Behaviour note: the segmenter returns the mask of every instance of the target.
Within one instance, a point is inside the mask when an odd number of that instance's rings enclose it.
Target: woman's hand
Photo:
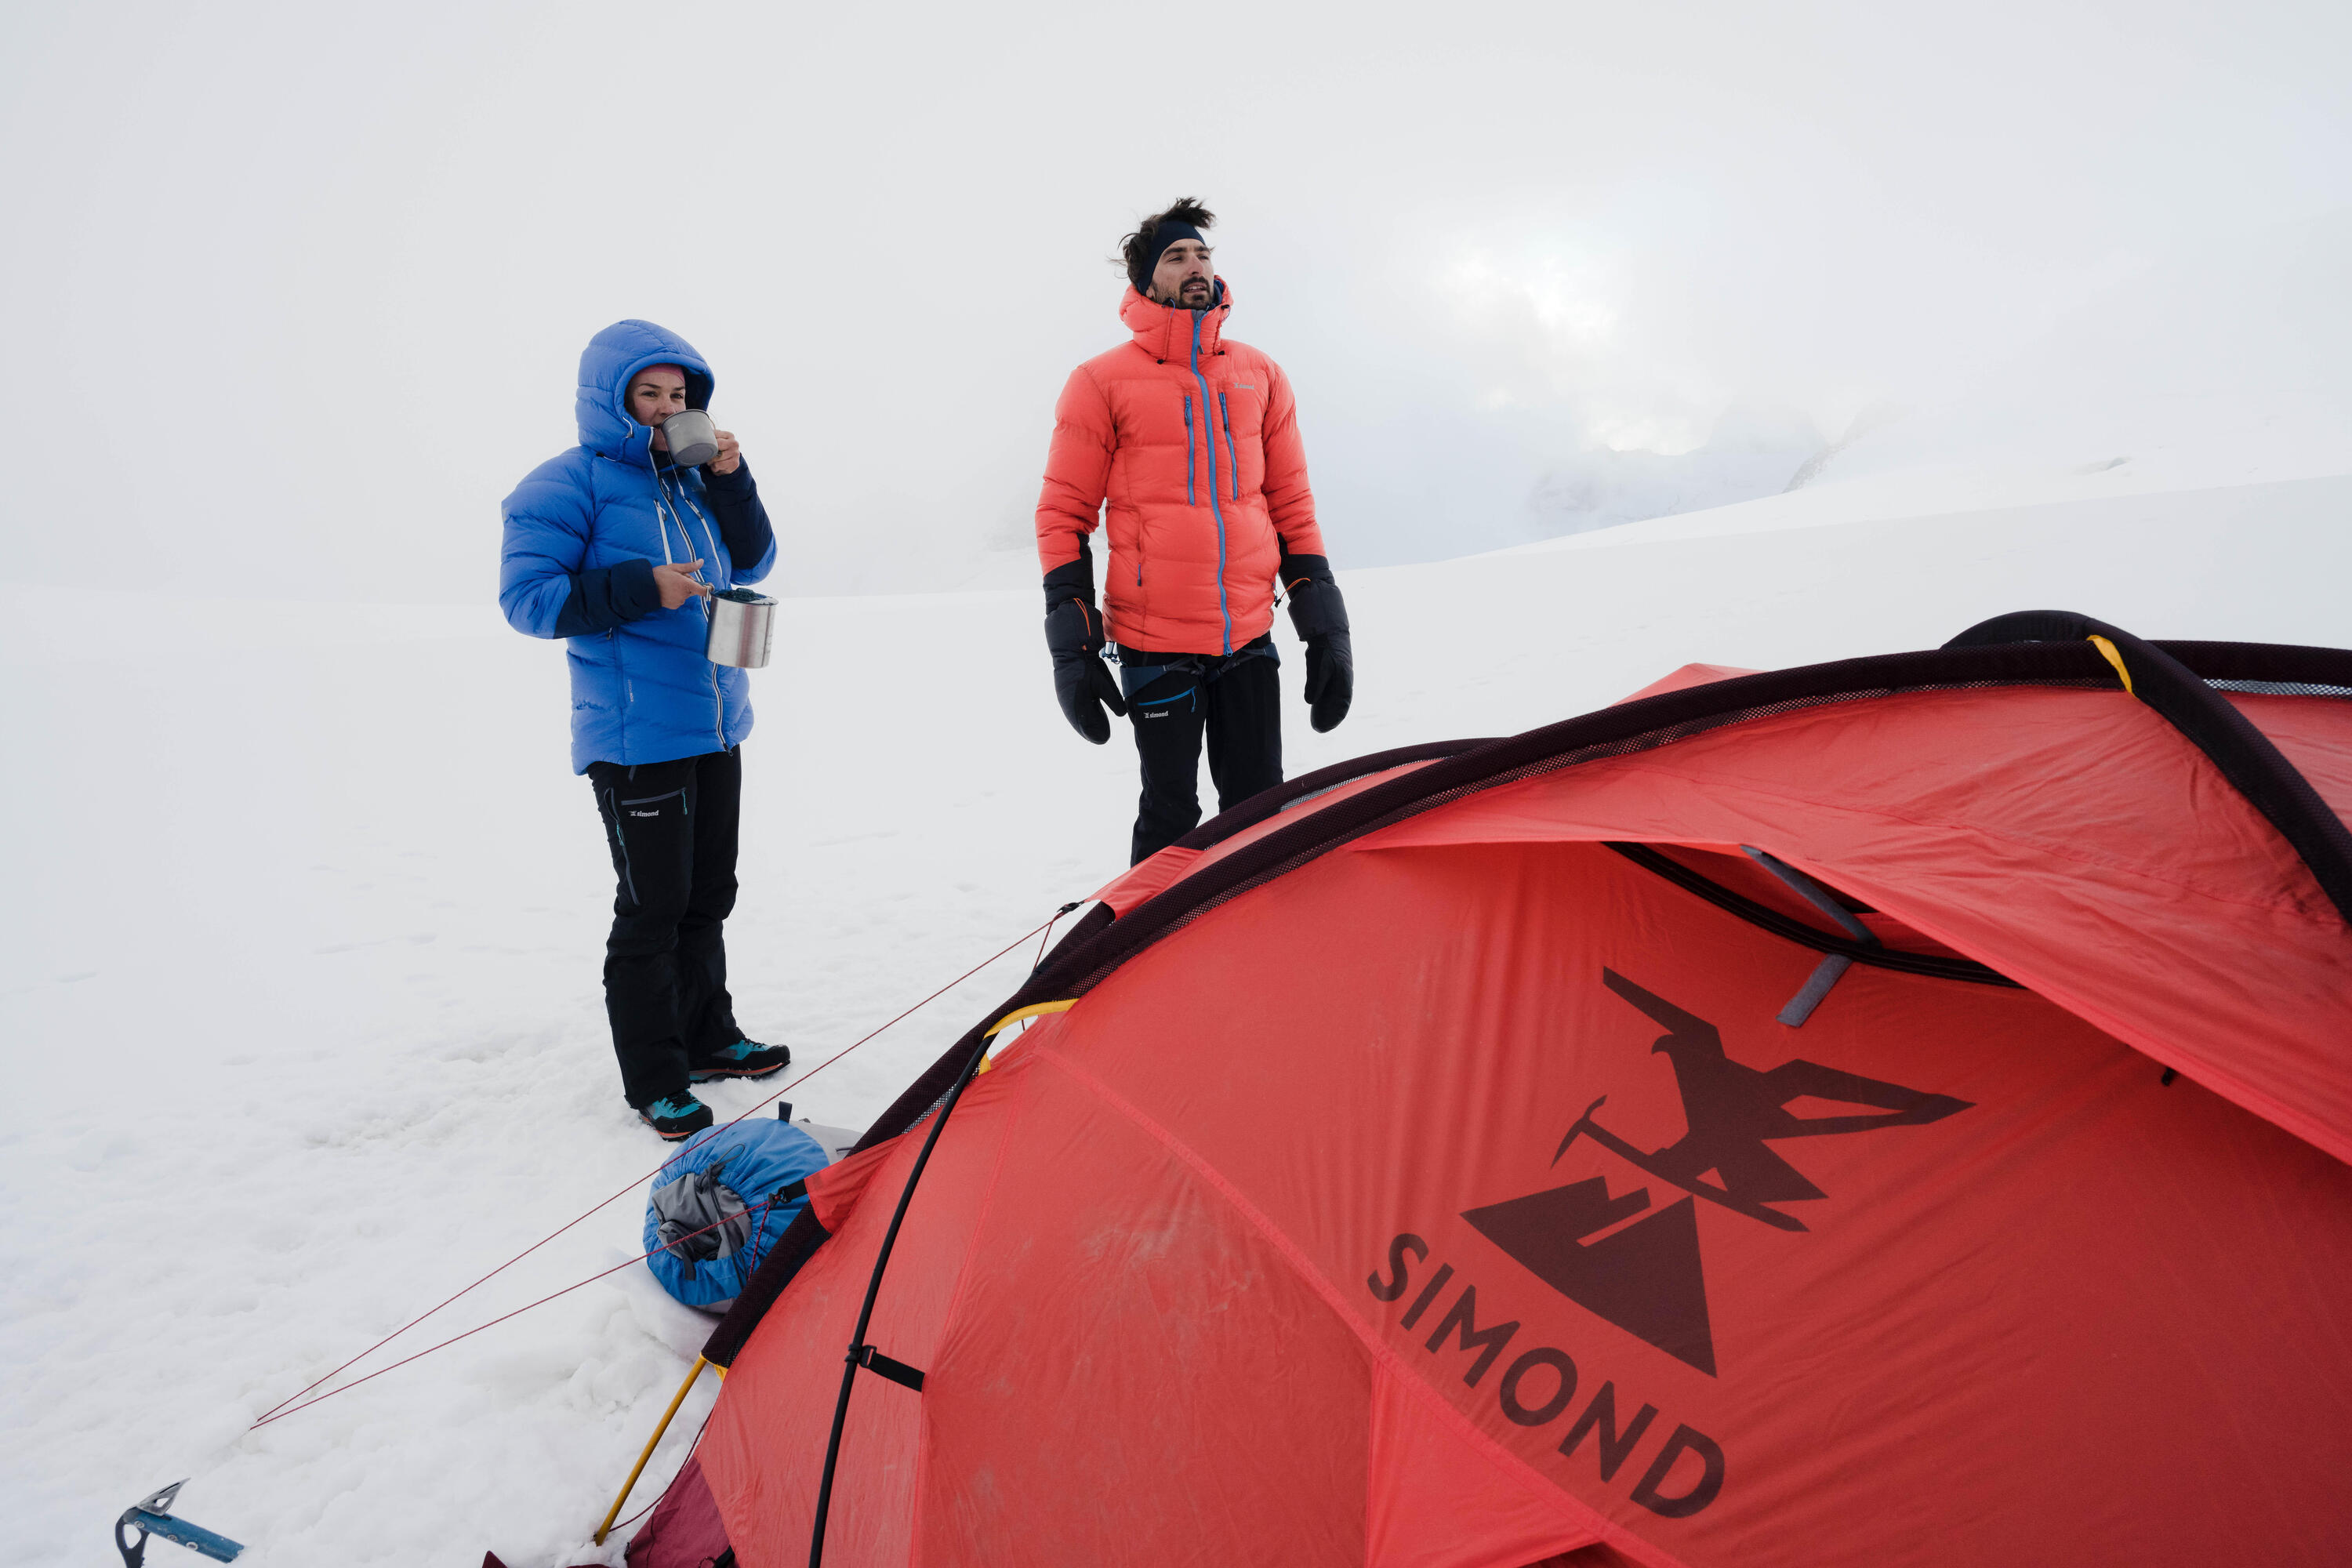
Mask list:
[[[731,474],[739,468],[741,458],[740,443],[732,432],[716,429],[715,434],[719,452],[707,466],[711,471],[720,474]]]
[[[708,585],[695,579],[693,574],[702,566],[699,559],[688,563],[663,564],[653,568],[653,578],[659,592],[662,609],[668,610],[678,608],[693,597],[709,595],[711,591]]]

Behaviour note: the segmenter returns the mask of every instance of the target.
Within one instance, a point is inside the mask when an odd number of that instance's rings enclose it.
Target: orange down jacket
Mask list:
[[[1323,554],[1290,385],[1267,355],[1223,335],[1234,298],[1220,279],[1217,305],[1202,313],[1158,304],[1128,289],[1119,310],[1132,341],[1080,364],[1061,394],[1035,523],[1042,570],[1048,573],[1076,559],[1100,517],[1107,519],[1110,552],[1101,601],[1110,637],[1122,646],[1162,651],[1223,655],[1267,632],[1272,623],[1277,567],[1284,554]]]

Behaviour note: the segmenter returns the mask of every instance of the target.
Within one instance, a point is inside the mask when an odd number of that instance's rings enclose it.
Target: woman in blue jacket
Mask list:
[[[767,1076],[789,1062],[789,1049],[748,1040],[735,1022],[727,985],[722,925],[735,900],[741,742],[753,724],[744,670],[713,664],[704,653],[709,593],[761,581],[774,563],[774,533],[735,437],[719,431],[719,456],[697,469],[672,464],[660,426],[675,411],[707,408],[715,384],[708,364],[682,337],[634,319],[597,332],[582,356],[576,401],[580,445],[537,467],[505,500],[499,603],[511,626],[533,637],[566,639],[572,702],[572,765],[593,784],[619,884],[604,972],[608,1012],[626,1101],[665,1139],[681,1140],[713,1121],[688,1085],[715,1078]]]

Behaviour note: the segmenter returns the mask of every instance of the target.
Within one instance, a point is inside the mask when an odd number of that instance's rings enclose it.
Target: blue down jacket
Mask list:
[[[708,364],[685,340],[648,321],[620,321],[594,335],[582,356],[575,408],[581,445],[535,468],[504,501],[499,601],[509,625],[530,636],[567,639],[572,704],[572,765],[577,773],[597,760],[627,764],[659,763],[732,748],[753,725],[745,670],[715,665],[704,656],[708,608],[701,599],[663,611],[651,572],[656,563],[701,559],[705,579],[717,590],[757,583],[774,563],[774,535],[746,463],[730,476],[675,468],[651,448],[652,429],[631,419],[624,403],[631,377],[648,365],[674,363],[686,372],[689,406],[707,408],[715,384]]]

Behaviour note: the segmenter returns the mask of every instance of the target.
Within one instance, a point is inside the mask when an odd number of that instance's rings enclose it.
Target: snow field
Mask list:
[[[256,1434],[246,1424],[316,1376],[659,1162],[665,1149],[621,1105],[596,980],[612,883],[588,787],[568,772],[562,650],[510,634],[489,610],[211,602],[0,589],[0,731],[15,742],[0,781],[13,917],[0,967],[0,1049],[16,1092],[0,1129],[0,1500],[20,1560],[106,1564],[113,1516],[157,1485],[187,1475],[186,1516],[251,1545],[247,1564],[459,1563],[489,1547],[519,1568],[621,1558],[585,1541],[709,1329],[634,1267]],[[2147,636],[2344,643],[2352,477],[2201,490],[2089,496],[2005,510],[1857,521],[1836,486],[1493,555],[1344,574],[1360,661],[1356,712],[1328,737],[1306,726],[1296,642],[1282,629],[1291,773],[1416,740],[1511,732],[1593,709],[1690,660],[1765,668],[1937,645],[1985,616],[2030,606],[2083,609]],[[786,602],[774,666],[755,675],[739,906],[729,944],[742,1022],[814,1064],[1118,871],[1136,787],[1129,745],[1086,746],[1057,712],[1028,592]],[[791,1094],[796,1115],[857,1127],[1019,980],[1034,942]],[[642,1184],[355,1370],[363,1373],[638,1253]],[[716,1392],[706,1378],[648,1470],[633,1510],[665,1484]],[[722,1116],[757,1103],[770,1084],[709,1086]]]

